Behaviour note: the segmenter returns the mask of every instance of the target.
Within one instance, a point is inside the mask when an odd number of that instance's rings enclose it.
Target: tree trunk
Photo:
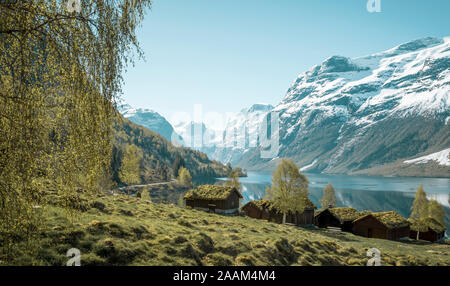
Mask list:
[[[286,222],[286,213],[283,213],[283,217],[282,224],[285,224]]]
[[[416,241],[417,240],[419,240],[419,231],[417,231]]]

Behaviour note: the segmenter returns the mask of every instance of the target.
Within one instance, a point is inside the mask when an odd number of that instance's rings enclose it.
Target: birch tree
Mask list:
[[[38,233],[35,225],[41,221],[34,207],[44,202],[46,188],[58,190],[60,196],[67,200],[73,199],[74,190],[81,188],[96,190],[100,179],[106,169],[110,167],[112,126],[116,113],[114,106],[121,93],[123,70],[135,57],[143,55],[136,37],[135,30],[142,21],[151,1],[145,0],[119,0],[115,1],[83,0],[79,9],[68,9],[66,0],[30,0],[26,1],[0,1],[0,196],[0,246],[8,252],[14,240],[18,237],[25,240]]]
[[[273,201],[274,205],[283,215],[282,223],[286,224],[286,217],[289,212],[303,212],[305,207],[305,200],[308,196],[308,185],[309,183],[306,177],[300,173],[299,169],[291,159],[282,159],[282,161],[274,172],[272,178],[272,187],[267,189],[266,197]]]
[[[420,230],[424,225],[424,219],[428,218],[429,213],[428,204],[428,200],[426,196],[426,193],[423,188],[423,185],[420,185],[416,192],[415,197],[413,203],[411,207],[411,213],[410,218],[418,225],[418,229],[416,239],[418,240],[419,238]]]
[[[441,204],[437,201],[433,199],[429,201],[428,206],[428,216],[434,219],[438,222],[443,225],[445,225],[444,216],[445,218],[445,212]]]
[[[141,182],[140,173],[140,166],[142,157],[142,153],[135,144],[130,144],[127,148],[123,157],[119,175],[120,180],[124,183],[128,185],[138,184]]]
[[[337,200],[335,195],[335,191],[332,185],[331,184],[327,184],[323,190],[323,196],[321,200],[320,201],[322,208],[332,207],[336,207],[337,205]]]
[[[227,179],[225,183],[226,186],[233,187],[240,192],[241,192],[241,184],[239,180],[239,176],[238,172],[233,171],[231,172],[230,172]]]
[[[190,173],[189,170],[183,167],[180,167],[179,170],[179,175],[178,180],[180,183],[181,184],[186,187],[192,187],[192,178]]]

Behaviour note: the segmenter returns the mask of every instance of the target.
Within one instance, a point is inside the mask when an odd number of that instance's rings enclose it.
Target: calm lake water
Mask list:
[[[352,207],[358,210],[387,211],[394,210],[408,218],[410,214],[410,210],[414,197],[415,192],[422,183],[429,198],[434,198],[442,204],[446,212],[446,219],[447,229],[450,229],[450,179],[442,178],[428,178],[394,177],[356,176],[321,174],[305,174],[310,182],[309,188],[310,198],[319,208],[320,206],[319,200],[322,196],[322,189],[330,182],[335,189],[338,205]],[[249,172],[248,177],[240,179],[243,188],[244,204],[249,201],[264,198],[266,186],[270,186],[272,173],[268,172]],[[450,233],[447,230],[447,237]]]

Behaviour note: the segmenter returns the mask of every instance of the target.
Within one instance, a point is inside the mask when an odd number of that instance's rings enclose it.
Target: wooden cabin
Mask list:
[[[405,218],[400,215],[394,211],[371,213],[364,216],[356,219],[353,223],[353,233],[360,236],[371,238],[376,238],[392,240],[397,240],[409,237],[410,231],[410,222]]]
[[[249,202],[241,208],[247,216],[257,219],[261,219],[275,222],[282,223],[283,218],[283,214],[278,210],[274,206],[272,200],[265,200],[261,199],[263,200],[258,200]],[[289,223],[297,225],[314,225],[314,211],[317,207],[307,198],[305,198],[305,208],[303,212],[290,213],[286,215],[286,223]]]
[[[360,212],[353,208],[349,207],[338,207],[334,208],[329,208],[323,209],[316,213],[314,220],[315,225],[321,228],[333,227],[334,228],[339,228],[343,231],[352,232],[353,226],[353,221],[358,218],[367,214],[368,211]]]
[[[230,214],[238,212],[240,207],[240,200],[243,199],[242,195],[236,188],[232,187],[221,186],[215,185],[202,185],[190,190],[185,194],[184,198],[187,206],[197,209],[215,213]]]
[[[446,227],[434,219],[432,218],[428,218],[424,220],[424,224],[420,226],[412,221],[411,220],[410,232],[409,237],[413,239],[417,239],[417,231],[419,231],[419,239],[428,241],[433,242],[443,239],[445,235]]]

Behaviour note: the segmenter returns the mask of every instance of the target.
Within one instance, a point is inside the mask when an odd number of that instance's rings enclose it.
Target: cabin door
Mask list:
[[[367,233],[367,237],[369,238],[373,237],[373,230],[370,228],[368,228]]]

